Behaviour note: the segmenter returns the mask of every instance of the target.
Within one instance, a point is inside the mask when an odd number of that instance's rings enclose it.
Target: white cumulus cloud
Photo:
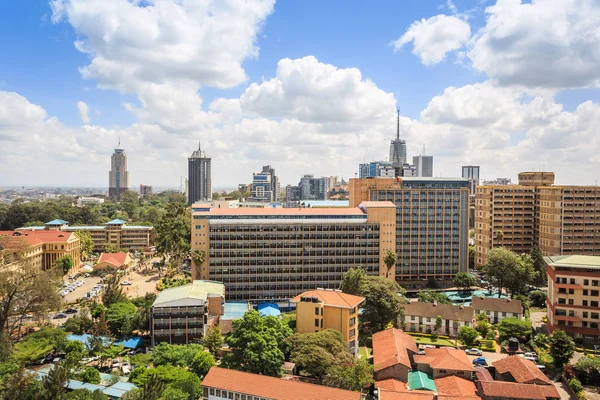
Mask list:
[[[77,103],[77,107],[81,121],[86,125],[90,123],[89,107],[86,103],[82,101],[78,101]]]
[[[412,42],[413,46],[412,52],[420,58],[422,63],[426,65],[436,64],[442,61],[449,52],[462,48],[469,39],[471,32],[470,25],[462,19],[456,16],[449,16],[441,14],[429,18],[414,22],[400,38],[393,42],[394,51],[397,51],[405,45]]]

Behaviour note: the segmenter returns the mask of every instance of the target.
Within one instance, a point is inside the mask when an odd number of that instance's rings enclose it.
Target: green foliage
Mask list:
[[[92,306],[90,311],[91,313],[92,318],[97,319],[95,318],[99,318],[102,314],[106,312],[106,307],[101,303],[97,303]]]
[[[83,259],[88,259],[91,254],[93,250],[93,241],[90,232],[87,230],[79,230],[75,232],[80,241],[80,244],[82,256]]]
[[[66,274],[70,271],[74,264],[73,258],[69,255],[65,255],[58,258],[55,263],[56,263],[56,268],[63,273],[64,276]]]
[[[292,337],[292,351],[290,360],[295,363],[298,369],[301,370],[322,382],[329,369],[335,365],[346,364],[351,363],[353,358],[348,351],[346,344],[340,332],[332,329],[327,329],[319,332],[303,334],[297,334]]]
[[[34,361],[50,353],[61,351],[65,349],[67,333],[60,328],[45,327],[40,330],[29,335],[23,341],[16,343],[13,349],[13,357],[20,362]]]
[[[474,345],[475,341],[479,335],[479,333],[474,329],[467,326],[463,326],[459,329],[457,337],[464,344],[468,346],[470,346]]]
[[[79,335],[86,333],[91,329],[93,325],[93,321],[86,315],[76,315],[68,320],[63,324],[63,329],[68,332]]]
[[[476,279],[471,275],[466,272],[458,272],[455,277],[454,280],[455,285],[460,288],[464,290],[469,290],[470,287],[477,286],[478,283]]]
[[[546,306],[547,293],[543,291],[539,290],[534,290],[536,291],[531,291],[528,295],[530,302],[531,305],[535,307],[540,307],[542,308]]]
[[[120,276],[114,272],[113,274],[109,274],[104,278],[104,282],[105,286],[102,296],[102,302],[106,308],[110,307],[114,303],[126,302],[129,301],[123,292],[123,290],[120,284]]]
[[[72,366],[76,365],[87,356],[88,352],[83,343],[76,341],[71,341],[66,343],[65,348],[67,363]]]
[[[79,376],[79,379],[84,382],[89,383],[98,384],[101,380],[99,371],[95,368],[91,367],[87,367]]]
[[[288,325],[292,331],[296,331],[296,313],[294,310],[293,312],[283,313],[281,315],[282,322]]]
[[[60,398],[62,394],[66,391],[66,384],[68,380],[68,371],[66,367],[60,363],[59,363],[54,366],[42,380],[43,391],[41,393],[40,400],[54,400]]]
[[[590,385],[600,386],[600,357],[581,357],[574,366],[574,370],[577,377],[583,384]]]
[[[114,244],[106,243],[104,247],[104,252],[107,253],[115,253],[119,252],[120,248],[119,250]]]
[[[182,256],[190,250],[191,232],[191,216],[190,211],[186,209],[184,205],[180,203],[170,203],[167,207],[165,213],[156,226],[157,239],[156,244],[157,253],[167,257],[171,260],[172,267],[179,268],[182,260]]]
[[[192,362],[190,365],[190,369],[194,372],[201,378],[207,374],[211,367],[215,366],[216,364],[214,357],[209,353],[205,351],[199,351],[194,357]]]
[[[42,391],[42,383],[31,373],[25,370],[24,366],[20,366],[15,362],[0,364],[0,400],[13,400],[17,399],[24,400],[39,400],[38,394]]]
[[[134,355],[130,356],[130,360],[132,365],[136,366],[147,367],[152,364],[152,354],[150,353],[141,353]]]
[[[533,342],[537,347],[541,347],[544,348],[548,345],[548,341],[549,339],[547,335],[543,334],[537,334],[532,338]]]
[[[389,273],[391,269],[396,263],[398,259],[398,257],[396,253],[388,249],[385,253],[384,256],[383,260],[385,265],[386,265],[387,270],[386,271],[386,278],[389,278]]]
[[[484,270],[487,273],[490,284],[499,289],[504,289],[513,294],[525,293],[528,285],[532,283],[534,274],[533,267],[533,261],[529,255],[524,254],[520,256],[513,252],[505,248],[493,248],[488,254],[488,258]]]
[[[130,336],[133,330],[134,324],[134,320],[137,314],[137,308],[130,302],[118,302],[110,305],[106,313],[106,318],[108,326],[113,335],[119,337],[126,336]]]
[[[541,287],[546,286],[547,282],[547,273],[546,271],[547,265],[543,258],[542,252],[536,244],[531,248],[530,255],[531,259],[534,273],[533,274],[532,284],[537,287]],[[542,305],[537,307],[543,307]]]
[[[532,332],[532,326],[530,321],[522,320],[516,317],[508,317],[501,320],[496,326],[500,334],[500,339],[503,340],[513,337],[520,339],[526,338],[530,336]]]
[[[366,301],[362,305],[362,313],[361,317],[365,322],[369,330],[373,332],[384,330],[390,323],[395,324],[402,312],[405,301],[401,294],[405,291],[396,282],[380,276],[369,276],[366,281],[362,294]]]
[[[434,329],[435,332],[438,333],[439,333],[442,327],[443,320],[440,314],[436,318]]]
[[[345,293],[355,295],[360,295],[363,291],[367,278],[366,271],[361,267],[356,268],[351,268],[344,273],[341,284],[340,289]]]
[[[142,332],[150,332],[150,314],[152,305],[156,299],[157,295],[152,292],[148,292],[144,296],[136,297],[130,301],[138,308],[138,312],[134,321],[134,330],[136,329]]]
[[[61,396],[60,400],[109,400],[109,397],[102,392],[102,391],[98,389],[93,392],[87,389],[77,389],[66,393]]]
[[[234,331],[228,339],[231,351],[223,360],[224,365],[238,370],[272,376],[279,376],[281,372],[281,366],[285,358],[286,352],[289,348],[289,337],[292,333],[290,327],[273,317],[261,318],[256,310],[247,311],[243,318],[234,322]]]
[[[156,287],[158,291],[161,291],[165,289],[181,286],[188,284],[192,282],[192,278],[190,277],[178,278],[173,279],[166,276],[162,278],[161,278],[157,284]]]
[[[152,354],[153,358],[153,362],[155,366],[170,364],[177,366],[185,367],[191,365],[196,354],[204,351],[203,347],[199,344],[179,345],[169,344],[165,342],[162,342],[154,347]]]
[[[554,360],[556,366],[560,368],[564,365],[568,363],[574,352],[575,344],[572,338],[568,336],[565,332],[557,328],[551,335],[549,339],[550,349],[550,353]]]
[[[162,365],[152,369],[138,368],[131,372],[130,378],[130,382],[142,387],[145,392],[148,382],[157,385],[164,385],[162,390],[158,392],[159,397],[167,386],[181,387],[185,384],[189,384],[195,395],[189,398],[197,398],[200,393],[200,378],[194,373],[183,367],[178,367],[167,364],[168,365]],[[157,393],[156,388],[152,392]],[[141,372],[135,372],[139,370]]]
[[[576,378],[571,378],[568,382],[570,388],[576,393],[578,393],[584,390],[582,383]]]
[[[224,343],[224,339],[222,334],[220,325],[215,325],[208,328],[207,332],[204,338],[204,345],[209,351],[212,355],[216,355],[217,353],[222,347]]]
[[[159,399],[160,400],[188,400],[189,398],[189,393],[186,392],[178,388],[174,387],[167,387],[162,393]]]
[[[420,290],[418,293],[418,298],[420,302],[424,302],[429,303],[437,302],[439,304],[452,304],[452,303],[446,294],[442,292],[438,292],[431,290]]]
[[[330,367],[324,380],[324,384],[328,386],[354,391],[361,391],[366,390],[373,384],[373,366],[365,359],[353,359],[351,363],[347,364],[337,364]]]

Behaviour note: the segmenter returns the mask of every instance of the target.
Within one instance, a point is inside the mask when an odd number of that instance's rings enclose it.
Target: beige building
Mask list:
[[[522,319],[523,315],[523,310],[521,301],[508,298],[490,298],[475,296],[473,296],[471,305],[475,310],[476,315],[483,313],[487,316],[490,323],[492,324],[496,324],[508,317],[514,317]]]
[[[347,294],[337,290],[332,290],[319,289],[305,292],[290,300],[296,304],[296,329],[297,333],[312,333],[327,329],[333,329],[339,331],[347,344],[350,352],[356,355],[358,348],[358,315],[359,305],[365,300],[363,297]]]
[[[403,321],[406,325],[406,330],[414,332],[420,332],[431,333],[435,332],[435,328],[437,317],[441,315],[442,321],[442,325],[438,334],[456,337],[461,326],[467,326],[472,328],[475,322],[475,311],[473,307],[455,306],[453,305],[421,302],[413,302],[405,305],[404,310]]]
[[[587,343],[600,343],[600,332],[599,328],[600,318],[600,257],[596,256],[570,255],[572,256],[554,256],[546,258],[548,275],[547,326],[551,332],[557,328],[561,329],[571,336]]]
[[[204,262],[198,266],[193,262],[192,275],[195,279],[216,280],[224,283],[227,288],[229,300],[241,300],[256,303],[265,301],[279,303],[284,307],[289,307],[288,300],[305,291],[319,288],[337,289],[345,272],[352,267],[362,266],[369,275],[386,275],[387,271],[383,260],[386,250],[395,248],[396,208],[391,202],[364,202],[357,207],[320,209],[299,208],[215,208],[200,203],[192,207],[192,252],[199,250],[205,254]],[[393,279],[393,267],[388,276]]]

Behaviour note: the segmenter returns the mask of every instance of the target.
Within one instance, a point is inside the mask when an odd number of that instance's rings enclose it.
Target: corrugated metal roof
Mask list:
[[[410,390],[421,390],[425,389],[426,390],[437,391],[435,383],[426,373],[419,371],[414,372],[408,372],[408,383]]]
[[[196,280],[190,284],[163,290],[158,296],[153,305],[155,307],[178,300],[187,299],[206,300],[209,294],[224,296],[225,292],[225,287],[223,283],[214,281],[200,280]]]
[[[565,256],[555,256],[545,257],[546,261],[550,264],[556,266],[581,267],[600,267],[600,256],[574,255],[569,255]]]

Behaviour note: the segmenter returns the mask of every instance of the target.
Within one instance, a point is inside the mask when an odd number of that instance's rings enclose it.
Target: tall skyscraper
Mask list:
[[[413,156],[413,164],[416,168],[416,176],[421,177],[433,177],[433,156],[418,155],[420,156]]]
[[[129,185],[129,173],[127,170],[127,155],[125,154],[125,150],[120,147],[120,139],[117,147],[111,157],[111,169],[109,172],[109,197],[113,200],[119,200],[122,193],[128,189]]]
[[[469,180],[469,191],[471,196],[475,196],[476,193],[476,189],[479,184],[480,174],[480,166],[473,166],[462,166],[462,177]]]
[[[279,200],[279,193],[280,189],[279,182],[274,169],[269,165],[263,166],[262,171],[258,173],[253,173],[253,180],[251,186],[251,191],[252,195],[250,198],[251,201],[276,202]]]
[[[405,140],[400,140],[399,133],[400,135],[399,120],[399,115],[400,111],[397,110],[398,114],[397,115],[397,132],[396,139],[391,141],[390,150],[389,161],[395,164],[401,165],[407,163],[407,157],[406,144]]]
[[[211,158],[207,157],[205,152],[201,151],[201,146],[200,143],[198,149],[194,151],[188,159],[188,204],[190,205],[198,201],[208,201],[212,199],[211,170]]]

